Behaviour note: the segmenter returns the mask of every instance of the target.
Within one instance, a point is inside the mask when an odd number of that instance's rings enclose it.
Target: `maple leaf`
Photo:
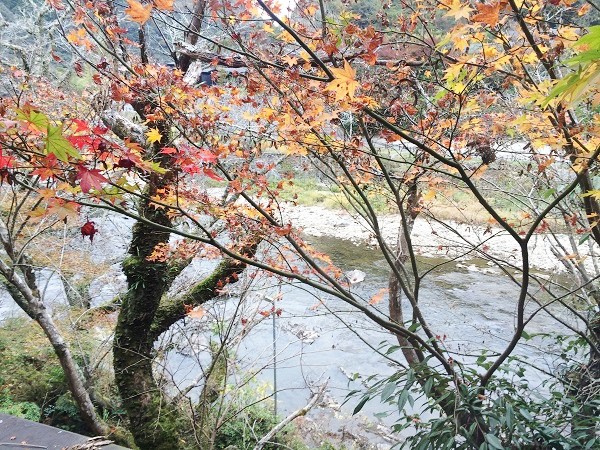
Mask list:
[[[208,150],[202,149],[201,149],[196,152],[196,156],[200,159],[200,161],[208,163],[213,163],[217,162],[217,156],[213,153]]]
[[[0,170],[9,168],[13,167],[14,162],[14,158],[11,156],[5,156],[4,157],[2,148],[0,145]]]
[[[82,192],[87,193],[93,188],[98,191],[102,191],[101,183],[106,183],[109,181],[101,173],[99,169],[88,169],[79,164],[77,177],[80,181],[80,185]]]
[[[146,134],[149,143],[154,143],[158,142],[162,139],[162,135],[157,128],[151,128]]]
[[[165,10],[172,11],[174,8],[174,0],[154,0],[153,2],[156,8],[160,10]]]
[[[217,174],[211,169],[207,168],[204,168],[203,171],[204,174],[210,178],[217,181],[224,181],[224,179]]]
[[[65,6],[62,0],[46,0],[47,3],[52,7],[57,10],[64,10],[65,8]]]
[[[48,125],[47,129],[46,146],[46,154],[53,154],[60,160],[64,162],[68,161],[69,156],[79,159],[81,159],[81,155],[79,153],[67,138],[66,139],[62,133],[62,126],[56,126]]]
[[[335,93],[336,100],[343,100],[347,95],[351,99],[353,98],[356,90],[359,86],[359,84],[356,80],[356,72],[345,59],[343,68],[332,68],[331,71],[335,78],[328,85],[326,89]]]
[[[74,202],[64,200],[59,198],[54,198],[49,201],[48,206],[46,213],[55,215],[58,219],[63,221],[66,223],[69,217],[76,218],[79,216],[79,205]]]
[[[471,18],[472,21],[484,23],[490,26],[490,27],[494,27],[498,22],[499,18],[500,5],[501,6],[500,2],[488,5],[488,4],[477,3],[476,6],[478,13]]]
[[[369,302],[370,305],[374,305],[380,303],[388,292],[389,292],[389,289],[385,288],[381,288],[377,293],[372,296]]]
[[[474,10],[470,6],[461,3],[460,0],[453,0],[451,4],[446,6],[448,9],[446,16],[452,17],[459,21],[460,18],[464,18],[468,19],[470,14]]]
[[[33,125],[36,129],[41,130],[46,129],[49,125],[49,121],[48,117],[44,114],[36,110],[33,106],[29,105],[25,105],[22,109],[18,109],[16,112],[18,119],[26,121]]]
[[[203,308],[199,306],[194,308],[192,305],[184,305],[184,308],[187,316],[194,319],[199,319],[203,318],[206,314],[206,312]]]
[[[153,8],[152,4],[143,5],[143,4],[135,0],[127,0],[129,7],[125,9],[125,13],[130,17],[132,21],[139,23],[141,25],[145,24],[149,19]]]

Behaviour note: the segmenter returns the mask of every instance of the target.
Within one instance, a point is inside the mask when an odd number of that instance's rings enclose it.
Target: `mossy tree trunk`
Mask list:
[[[164,397],[153,373],[154,344],[158,337],[186,314],[186,307],[201,305],[218,295],[218,288],[237,279],[237,274],[244,270],[245,266],[237,261],[225,259],[207,277],[191,287],[184,294],[170,299],[166,294],[174,279],[189,262],[170,265],[168,261],[149,260],[150,256],[157,245],[168,243],[170,234],[142,221],[137,221],[133,228],[129,255],[123,263],[123,269],[127,278],[128,290],[121,305],[114,340],[114,360],[115,378],[136,444],[143,450],[170,450],[179,448],[183,445],[180,441],[181,435],[191,430],[191,424],[186,424],[184,415]],[[139,215],[148,221],[166,227],[173,227],[172,222],[165,210],[152,206],[149,199],[174,180],[168,175],[156,175],[147,180],[146,192],[139,205]],[[256,250],[257,242],[242,250],[251,254]],[[156,155],[160,148],[154,148]]]
[[[118,319],[114,341],[114,357],[115,379],[126,411],[130,421],[130,429],[140,449],[169,450],[178,448],[178,441],[173,424],[175,414],[164,403],[152,372],[153,342],[149,332],[161,299],[167,288],[166,278],[168,270],[167,262],[147,260],[158,244],[169,242],[169,234],[138,221],[133,228],[133,232],[129,255],[122,265],[127,279],[128,291],[123,300]],[[170,220],[162,210],[152,208],[146,200],[139,207],[141,217],[162,225],[171,226]],[[161,185],[155,179],[150,181],[149,196]]]

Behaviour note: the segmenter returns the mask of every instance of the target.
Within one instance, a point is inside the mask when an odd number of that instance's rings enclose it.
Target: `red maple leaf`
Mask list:
[[[206,168],[204,168],[203,171],[204,174],[210,178],[213,179],[217,181],[223,181],[224,179],[215,173],[212,169]]]
[[[14,158],[11,156],[4,156],[2,151],[2,147],[0,145],[0,169],[4,169],[8,168],[13,167],[14,162]]]
[[[92,188],[99,191],[103,190],[102,189],[101,183],[106,183],[109,181],[101,173],[99,169],[89,169],[79,164],[77,177],[80,181],[80,186],[83,193],[88,193]]]

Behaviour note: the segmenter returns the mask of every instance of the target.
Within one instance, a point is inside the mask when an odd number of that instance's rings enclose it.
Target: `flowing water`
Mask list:
[[[350,417],[360,397],[353,397],[343,404],[350,390],[366,390],[366,378],[374,375],[376,379],[392,375],[399,365],[377,352],[397,343],[392,336],[375,325],[361,313],[353,310],[339,299],[295,286],[286,285],[266,287],[259,283],[260,289],[245,300],[245,304],[259,305],[253,311],[269,310],[272,306],[267,299],[276,297],[275,309],[281,308],[281,316],[272,315],[257,326],[244,338],[237,352],[238,366],[244,370],[261,369],[258,379],[268,385],[267,393],[277,386],[277,412],[282,416],[305,405],[312,393],[307,386],[316,386],[328,379],[328,389],[323,408],[311,413],[323,428],[351,435],[362,435],[372,442],[382,442],[382,425],[391,425],[398,413],[380,421],[372,415],[387,410],[377,399],[366,404],[359,417]],[[445,337],[444,346],[458,354],[478,353],[482,349],[501,353],[514,333],[516,300],[520,288],[506,276],[477,261],[450,263],[442,259],[425,258],[420,261],[421,270],[442,263],[447,263],[424,279],[420,296],[420,306],[435,333]],[[388,267],[378,250],[355,246],[348,241],[332,238],[311,239],[313,246],[332,257],[333,262],[345,271],[358,270],[365,272],[365,279],[352,288],[367,304],[370,298],[387,285]],[[538,367],[550,370],[556,366],[557,358],[551,349],[537,339],[518,345],[515,354],[525,356]],[[175,373],[174,379],[185,384],[194,378],[198,370],[193,356],[188,353],[170,358],[169,369]],[[526,328],[531,333],[567,332],[547,314],[540,311]],[[546,378],[541,372],[527,368],[528,381],[534,388]],[[404,363],[400,351],[389,355],[400,363]],[[373,306],[386,313],[386,301]],[[528,304],[527,313],[535,311],[538,305]],[[475,356],[464,356],[463,361],[473,361]],[[365,417],[372,421],[371,426],[365,423]]]
[[[254,283],[254,289],[246,295],[243,306],[232,293],[232,301],[215,303],[208,313],[228,317],[235,308],[242,308],[237,312],[249,320],[258,312],[270,309],[274,305],[282,313],[265,318],[240,341],[236,355],[238,369],[235,380],[248,370],[257,370],[259,380],[249,386],[269,395],[277,386],[276,409],[281,416],[305,405],[311,394],[310,386],[318,386],[327,380],[328,387],[324,402],[310,414],[324,429],[365,436],[373,442],[380,441],[381,432],[373,415],[386,409],[377,401],[368,402],[359,417],[349,418],[358,401],[357,396],[342,405],[348,393],[355,389],[364,390],[368,376],[384,377],[392,375],[398,366],[393,359],[403,362],[399,351],[386,358],[376,351],[397,343],[390,334],[380,329],[364,316],[336,298],[288,284],[274,285],[273,278]],[[467,263],[447,263],[424,279],[419,301],[424,314],[436,334],[445,337],[444,346],[458,353],[468,353],[486,349],[491,352],[501,352],[513,334],[518,286],[507,277],[475,261]],[[186,319],[177,325],[177,343],[170,348],[164,361],[167,371],[177,385],[183,386],[195,380],[207,362],[206,348],[209,341],[223,330],[207,319],[198,321]],[[388,267],[378,251],[333,238],[314,238],[312,245],[332,257],[333,262],[345,271],[360,270],[366,274],[365,280],[352,287],[356,294],[363,297],[366,305],[371,297],[387,285]],[[99,257],[109,255],[116,258],[125,252],[127,221],[118,223],[116,232],[98,238],[90,248]],[[555,367],[557,360],[550,348],[539,349],[535,340],[517,347],[516,354],[528,356],[537,366],[546,369]],[[95,305],[107,300],[123,287],[123,277],[115,276],[116,272],[93,283],[91,287]],[[530,333],[565,332],[548,314],[542,312],[535,316],[526,329]],[[47,291],[47,298],[54,302],[64,302],[64,291],[58,277],[42,272]],[[210,269],[214,263],[194,263],[175,287],[185,285]],[[15,313],[16,309],[5,293],[0,300],[0,314],[4,317]],[[539,384],[544,377],[540,372],[529,370],[528,376],[532,385]],[[422,269],[445,261],[428,258],[420,261]],[[386,302],[382,301],[371,308],[379,308],[385,315]],[[391,416],[380,425],[389,425],[394,422]],[[536,305],[530,304],[526,310],[535,311]],[[372,421],[373,425],[365,425],[365,417]],[[197,387],[190,395],[199,395]]]

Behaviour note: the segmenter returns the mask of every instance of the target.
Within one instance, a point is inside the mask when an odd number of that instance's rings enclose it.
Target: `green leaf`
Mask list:
[[[396,389],[396,383],[392,382],[388,382],[385,386],[382,391],[381,396],[381,401],[384,402],[388,400],[393,394]]]
[[[16,113],[19,119],[29,122],[41,130],[46,129],[49,125],[49,121],[48,117],[44,114],[29,107],[27,110],[18,109]]]
[[[492,448],[499,449],[504,449],[504,448],[500,439],[495,436],[491,434],[485,434],[485,439]]]
[[[429,378],[426,382],[424,386],[423,385],[423,390],[426,396],[429,396],[431,389],[433,385],[433,378]]]
[[[60,160],[66,162],[69,156],[79,159],[81,159],[81,155],[79,153],[67,139],[62,135],[62,127],[56,126],[48,125],[47,131],[46,148],[46,154],[53,154]]]
[[[506,424],[509,430],[512,430],[513,426],[514,411],[511,405],[507,403],[506,407],[506,411],[505,416],[506,420]]]
[[[588,33],[584,36],[579,39],[574,45],[577,46],[587,45],[593,49],[598,49],[600,46],[600,26],[592,26],[588,28]]]
[[[529,421],[532,421],[533,419],[533,418],[530,413],[526,409],[522,408],[520,408],[519,411],[524,418]]]
[[[401,414],[405,406],[409,396],[409,391],[408,389],[404,389],[399,396],[398,401],[398,410]]]
[[[364,406],[369,399],[369,398],[370,397],[367,396],[363,397],[354,409],[352,415],[354,415],[361,411]]]
[[[590,233],[586,233],[588,234],[583,235],[580,239],[578,243],[578,245],[580,245],[584,243],[589,239],[590,235]]]

